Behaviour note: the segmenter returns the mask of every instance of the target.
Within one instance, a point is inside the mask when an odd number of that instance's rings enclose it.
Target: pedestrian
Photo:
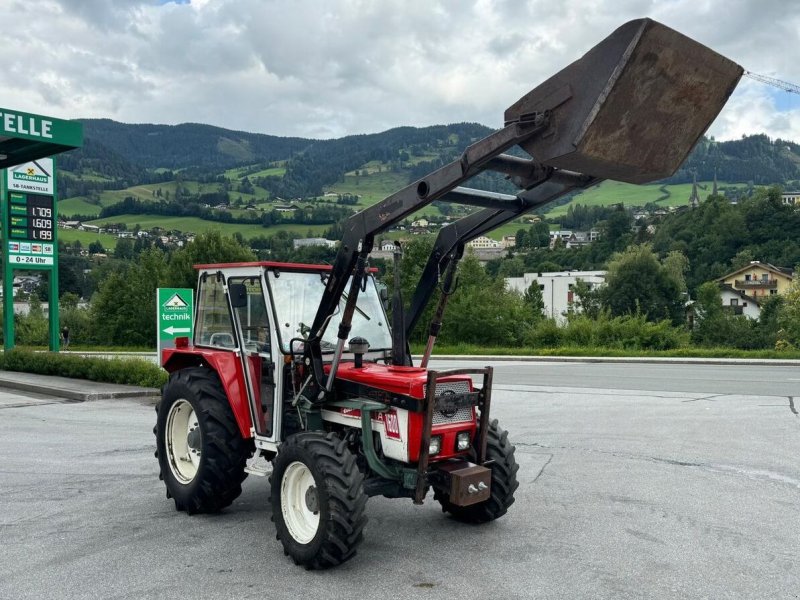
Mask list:
[[[66,325],[62,330],[61,335],[63,348],[68,348],[69,344],[69,337],[70,333],[68,328]]]

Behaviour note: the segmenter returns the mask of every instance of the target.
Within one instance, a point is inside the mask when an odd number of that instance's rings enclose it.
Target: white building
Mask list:
[[[565,320],[566,314],[570,306],[575,300],[573,289],[579,279],[583,281],[592,289],[601,285],[605,282],[606,271],[565,271],[561,272],[526,273],[521,277],[513,277],[504,279],[508,288],[522,293],[526,292],[532,284],[538,283],[545,305],[545,315],[562,324]]]
[[[498,249],[503,248],[503,244],[500,242],[492,239],[485,236],[480,236],[467,243],[467,246],[472,248],[479,249]]]
[[[337,244],[337,241],[328,240],[324,238],[306,238],[302,239],[297,239],[293,240],[293,248],[296,249],[303,247],[318,246],[324,246],[330,248],[335,248]]]
[[[782,193],[782,203],[785,205],[797,206],[796,205],[800,204],[800,192],[788,192],[786,193]]]
[[[759,300],[755,297],[747,295],[744,291],[735,289],[731,285],[721,284],[720,288],[723,307],[738,315],[743,315],[756,320],[760,317],[760,313],[761,309]]]

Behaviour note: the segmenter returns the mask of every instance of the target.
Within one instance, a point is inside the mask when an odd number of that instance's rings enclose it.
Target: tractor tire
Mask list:
[[[154,429],[161,478],[165,482],[168,498],[174,499],[176,510],[190,513],[215,513],[230,505],[241,493],[241,483],[247,475],[243,469],[251,452],[250,445],[243,439],[218,375],[214,371],[204,368],[186,368],[172,373],[162,392],[162,399],[156,407],[157,423]]]
[[[291,436],[281,445],[273,464],[273,471],[270,479],[272,515],[277,535],[286,555],[290,556],[296,564],[311,569],[323,569],[338,565],[352,558],[363,539],[363,530],[367,520],[365,509],[367,498],[363,486],[363,476],[345,442],[333,433],[302,432]]]
[[[497,419],[490,421],[487,439],[487,460],[491,460],[491,493],[489,499],[483,502],[469,506],[457,506],[450,503],[448,494],[438,489],[434,491],[434,499],[441,504],[443,512],[449,512],[455,519],[463,522],[479,524],[495,520],[505,515],[508,509],[515,501],[514,494],[519,485],[516,476],[519,467],[514,457],[515,448],[508,440],[508,432],[499,428]]]

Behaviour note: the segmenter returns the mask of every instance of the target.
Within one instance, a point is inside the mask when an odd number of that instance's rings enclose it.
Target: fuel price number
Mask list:
[[[9,196],[9,238],[14,239],[47,242],[52,242],[54,238],[54,229],[55,223],[54,214],[53,197],[35,194],[27,194],[12,192]]]

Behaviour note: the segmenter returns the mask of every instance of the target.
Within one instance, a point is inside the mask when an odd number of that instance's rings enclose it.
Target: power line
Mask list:
[[[745,71],[744,75],[754,80],[764,83],[791,93],[800,94],[800,86],[774,78],[754,73],[749,71]]]

